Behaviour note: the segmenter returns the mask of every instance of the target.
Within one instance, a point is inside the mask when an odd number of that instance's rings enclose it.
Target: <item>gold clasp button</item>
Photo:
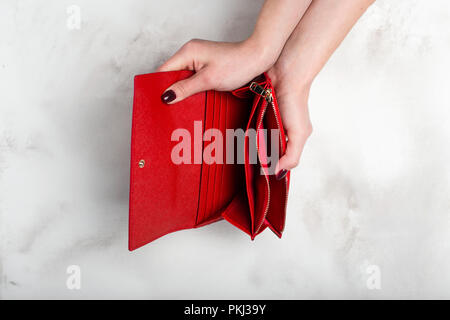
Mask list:
[[[145,165],[145,160],[141,159],[143,160],[140,160],[138,164],[139,166],[139,168],[143,168]]]

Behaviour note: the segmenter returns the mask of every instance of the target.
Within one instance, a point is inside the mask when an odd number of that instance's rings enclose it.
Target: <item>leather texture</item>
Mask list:
[[[193,75],[192,71],[175,71],[140,75],[135,77],[132,127],[129,217],[129,251],[134,250],[162,236],[175,231],[199,227],[224,219],[248,234],[253,239],[268,227],[280,238],[284,229],[290,174],[278,181],[274,174],[270,175],[266,167],[267,151],[272,143],[278,143],[281,155],[285,152],[286,142],[275,94],[269,77],[265,74],[254,80],[266,89],[272,89],[273,103],[269,102],[261,96],[251,92],[248,85],[232,92],[207,91],[199,93],[173,105],[166,105],[161,100],[162,93],[172,84]],[[179,128],[189,131],[191,138],[191,163],[174,164],[171,157],[173,149],[180,141],[172,141],[172,133]],[[223,160],[211,163],[205,159],[195,159],[195,155],[212,148],[213,137],[203,137],[204,132],[212,128],[222,131],[224,150],[214,150],[213,154]],[[227,145],[226,129],[242,129],[244,133],[251,129],[256,129],[256,143],[246,134],[243,144],[236,143]],[[279,139],[263,138],[263,129],[280,129]],[[258,161],[250,161],[252,147],[257,149]],[[238,164],[236,160],[243,151],[237,148],[244,148],[244,164]],[[227,156],[231,151],[234,156],[234,163],[227,163]]]

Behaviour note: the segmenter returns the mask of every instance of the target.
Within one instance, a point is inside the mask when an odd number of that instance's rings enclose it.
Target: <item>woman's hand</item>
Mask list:
[[[226,91],[234,90],[242,86],[260,74],[266,71],[274,64],[281,52],[285,43],[307,9],[312,0],[265,0],[252,34],[247,40],[237,43],[216,42],[201,40],[192,40],[187,43],[173,56],[156,71],[192,70],[196,72],[192,77],[174,84],[165,91],[161,98],[163,102],[171,104],[182,100],[195,93],[212,89]]]
[[[312,132],[312,126],[309,115],[308,106],[308,100],[310,87],[310,83],[304,82],[300,79],[296,78],[296,74],[287,68],[283,67],[281,63],[277,63],[267,72],[275,89],[277,100],[281,115],[284,129],[288,138],[286,153],[280,159],[275,169],[276,178],[280,180],[286,176],[287,172],[298,165],[304,146],[308,138]]]
[[[265,48],[250,40],[237,43],[215,42],[203,40],[192,40],[187,43],[156,71],[192,70],[196,72],[194,75],[187,79],[178,82],[167,88],[161,98],[163,102],[170,104],[178,102],[196,93],[207,90],[231,91],[242,86],[269,68],[277,57],[272,57]]]

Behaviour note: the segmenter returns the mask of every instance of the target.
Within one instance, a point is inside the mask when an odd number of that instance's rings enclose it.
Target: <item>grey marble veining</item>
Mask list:
[[[314,132],[307,145],[300,166],[293,172],[286,232],[281,241],[267,231],[253,242],[229,224],[222,222],[204,228],[171,234],[133,253],[127,252],[127,230],[129,155],[133,75],[150,72],[190,38],[236,41],[250,35],[262,0],[236,1],[177,0],[163,1],[60,1],[2,0],[0,8],[0,298],[289,298],[450,298],[450,147],[450,92],[448,88],[450,37],[448,1],[379,0],[367,12],[323,70],[312,88],[310,106]],[[81,290],[68,290],[66,268],[71,265],[81,266]],[[67,24],[71,4],[81,8],[81,29],[70,30]],[[374,268],[379,271],[381,289],[371,289],[367,284]]]

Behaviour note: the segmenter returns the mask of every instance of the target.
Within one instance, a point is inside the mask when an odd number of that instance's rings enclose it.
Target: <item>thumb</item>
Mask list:
[[[173,104],[183,100],[188,97],[199,92],[207,90],[213,89],[213,87],[207,73],[201,70],[188,78],[177,82],[165,90],[161,97],[162,102],[169,104]]]
[[[304,146],[309,135],[307,134],[303,134],[292,131],[290,135],[288,131],[288,140],[287,144],[286,153],[280,158],[275,170],[277,179],[280,180],[285,177],[289,170],[293,169],[298,165]]]

